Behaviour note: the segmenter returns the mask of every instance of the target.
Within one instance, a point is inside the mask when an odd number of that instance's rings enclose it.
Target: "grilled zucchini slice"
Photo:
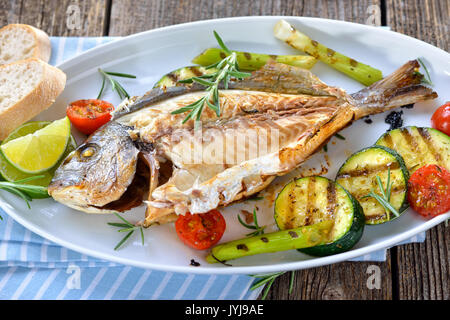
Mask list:
[[[411,174],[416,170],[421,167],[428,164],[437,164],[450,170],[450,137],[443,133],[435,129],[411,126],[395,129],[390,131],[381,136],[375,144],[384,146],[394,150],[401,155],[404,160],[407,167]]]
[[[154,88],[161,87],[159,88],[166,87],[171,87],[181,85],[178,81],[200,76],[213,73],[218,70],[214,68],[206,69],[205,67],[197,66],[189,66],[187,67],[183,67],[170,72],[162,77],[154,86]]]
[[[389,174],[392,185],[390,199],[390,203],[400,214],[408,207],[407,196],[407,185],[409,177],[409,173],[401,156],[393,150],[382,146],[374,146],[360,150],[349,157],[339,170],[335,181],[346,189],[357,199],[362,206],[367,224],[380,224],[392,220],[397,217],[391,213],[387,213],[384,207],[375,199],[371,197],[365,197],[372,189],[376,194],[382,195],[377,180],[377,176],[380,177],[384,189],[386,189]]]
[[[334,223],[330,236],[331,242],[326,244],[297,250],[315,256],[326,256],[346,251],[352,248],[360,239],[362,235],[365,223],[363,212],[361,207],[354,197],[340,185],[324,177],[316,176],[297,179],[287,184],[278,195],[275,202],[275,220],[280,230],[296,228],[309,225],[313,225],[323,221],[332,220]]]

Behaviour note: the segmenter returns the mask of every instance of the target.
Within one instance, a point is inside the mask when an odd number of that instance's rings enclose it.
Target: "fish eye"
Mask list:
[[[79,150],[79,154],[82,158],[86,159],[92,157],[96,152],[96,148],[94,146],[90,145],[86,145],[85,147]]]

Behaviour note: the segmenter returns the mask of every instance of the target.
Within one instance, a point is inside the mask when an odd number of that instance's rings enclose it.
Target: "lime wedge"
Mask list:
[[[54,167],[47,171],[37,174],[45,177],[39,179],[35,179],[25,183],[25,184],[38,185],[42,186],[47,187],[51,181],[54,173],[64,159],[77,147],[75,139],[71,136],[63,156]],[[4,180],[12,182],[35,176],[36,174],[31,174],[25,173],[17,169],[8,162],[0,151],[0,176],[3,176]]]
[[[36,131],[43,128],[51,123],[50,121],[32,121],[24,124],[17,128],[12,132],[11,132],[5,140],[3,140],[1,144],[5,144],[10,141],[27,135]]]
[[[7,161],[15,168],[25,173],[35,174],[44,172],[55,166],[62,157],[66,149],[70,136],[70,120],[66,117],[50,124],[39,130],[16,139],[11,140],[0,146],[0,149]]]

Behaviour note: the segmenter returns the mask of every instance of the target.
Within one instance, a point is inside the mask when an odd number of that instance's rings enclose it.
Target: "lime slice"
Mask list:
[[[50,124],[41,129],[22,137],[10,141],[0,146],[0,149],[8,162],[17,169],[25,173],[35,174],[44,172],[55,166],[62,157],[67,146],[70,136],[70,120],[66,117]]]

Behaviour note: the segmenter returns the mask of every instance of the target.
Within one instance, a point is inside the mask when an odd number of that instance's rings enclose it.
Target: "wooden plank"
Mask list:
[[[398,288],[395,294],[400,299],[439,299],[448,300],[450,296],[449,289],[450,278],[449,273],[449,254],[450,242],[449,229],[443,223],[427,232],[425,243],[404,245],[397,248],[396,258],[393,262],[394,275],[398,280]],[[419,39],[441,48],[445,51],[449,51],[449,27],[448,18],[450,14],[450,0],[440,1],[436,0],[432,1],[412,0],[408,1],[388,0],[386,4],[387,23],[393,30]]]
[[[392,284],[391,269],[389,251],[387,253],[387,262],[345,262],[312,269],[296,271],[293,289],[291,295],[289,292],[290,272],[286,273],[274,282],[273,286],[266,299],[277,300],[384,300],[388,300],[392,299]],[[374,280],[376,276],[380,276],[378,280]],[[379,281],[378,285],[375,281]]]
[[[299,1],[289,0],[235,1],[183,0],[150,1],[138,0],[131,1],[119,0],[112,1],[109,35],[120,36],[164,26],[199,20],[235,16],[266,15],[310,16],[344,20],[361,23],[365,23],[371,14],[366,11],[371,4],[380,4],[380,1]],[[296,280],[292,295],[288,296],[289,274],[285,274],[275,281],[267,299],[392,299],[391,268],[389,263],[353,262],[346,262],[339,264],[296,272]],[[372,265],[379,267],[382,279],[380,289],[369,289],[366,284],[368,277],[367,268]]]
[[[0,17],[0,23],[3,25],[10,23],[23,23],[35,26],[45,31],[50,35],[55,36],[100,36],[104,35],[107,28],[107,14],[109,15],[109,0],[91,0],[85,1],[61,0],[36,0],[31,6],[29,1],[21,0],[1,0],[2,13]]]
[[[309,16],[343,20],[365,23],[369,16],[367,12],[370,5],[374,4],[379,5],[379,0],[350,1],[330,0],[311,1],[285,0],[232,1],[218,0],[214,1],[206,0],[168,0],[164,1],[154,0],[147,1],[143,0],[112,0],[109,35],[117,36],[130,34],[164,26],[200,20],[217,18],[256,15],[277,15],[300,16]]]
[[[412,0],[408,1],[396,0],[386,0],[386,6],[387,24],[395,31],[414,37],[434,45],[446,51],[449,51],[449,35],[450,28],[448,20],[450,13],[450,0]]]

